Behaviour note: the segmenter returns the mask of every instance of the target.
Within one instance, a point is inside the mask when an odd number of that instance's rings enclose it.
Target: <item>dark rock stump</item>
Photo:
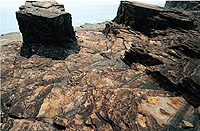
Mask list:
[[[26,1],[25,5],[23,5],[19,8],[20,10],[16,12],[16,16],[19,26],[19,28],[23,36],[23,45],[21,49],[21,55],[28,58],[35,54],[46,57],[54,59],[65,59],[69,54],[73,53],[77,53],[80,49],[78,45],[76,43],[76,39],[74,30],[73,30],[71,14],[66,12],[65,13],[64,5],[58,3],[54,1]]]

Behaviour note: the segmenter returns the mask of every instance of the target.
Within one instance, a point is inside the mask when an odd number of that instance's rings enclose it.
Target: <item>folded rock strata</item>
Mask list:
[[[90,131],[95,130],[118,130],[149,131],[177,130],[184,131],[187,127],[189,131],[200,130],[199,107],[197,110],[198,102],[198,96],[186,100],[185,97],[190,91],[194,95],[198,94],[199,84],[199,56],[198,58],[199,49],[198,44],[199,34],[194,25],[191,25],[192,29],[172,28],[171,26],[165,30],[154,30],[159,34],[149,37],[150,34],[145,34],[128,26],[114,22],[109,23],[87,24],[75,29],[77,37],[77,43],[81,48],[79,54],[71,54],[64,60],[54,60],[36,55],[33,55],[28,59],[20,55],[20,49],[22,45],[22,39],[19,33],[15,34],[8,34],[1,36],[1,52],[1,71],[2,75],[1,82],[1,95],[2,99],[1,106],[1,129],[6,131],[9,130],[46,130],[50,131],[65,130],[67,131],[76,130]],[[179,85],[184,87],[185,92],[179,92]],[[193,52],[188,54],[187,48]],[[137,3],[138,9],[140,9],[140,3]],[[193,88],[188,88],[192,84]],[[151,7],[155,10],[156,6]],[[187,94],[184,97],[183,93]],[[149,7],[151,5],[144,5]],[[194,99],[194,102],[190,101]]]
[[[77,53],[79,51],[79,47],[76,43],[75,33],[72,26],[72,21],[71,14],[66,12],[65,13],[64,5],[60,4],[59,4],[55,1],[26,1],[25,5],[20,6],[20,10],[16,12],[16,16],[19,26],[19,28],[22,34],[23,38],[23,45],[21,51],[21,55],[26,57],[28,58],[32,56],[30,55],[36,54],[50,58],[55,59],[64,59],[70,54],[73,52]]]

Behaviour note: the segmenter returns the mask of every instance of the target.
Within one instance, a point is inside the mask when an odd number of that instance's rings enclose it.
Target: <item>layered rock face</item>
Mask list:
[[[178,10],[187,15],[194,21],[195,21],[194,24],[196,24],[200,29],[200,1],[166,1],[165,7],[170,8],[168,9],[173,9]]]
[[[178,9],[184,11],[184,10],[189,11],[193,11],[191,10],[196,11],[200,10],[200,1],[166,1],[165,6],[166,8],[173,9]]]
[[[126,6],[133,7],[138,11],[151,10],[153,15],[155,10],[158,14],[163,13],[160,9],[169,10],[169,19],[174,12],[179,20],[179,13],[182,20],[186,19],[191,25],[187,28],[180,26],[176,27],[172,25],[163,30],[154,28],[150,28],[150,33],[144,33],[144,28],[138,29],[137,30],[129,25],[125,25],[124,22],[118,24],[113,21],[108,23],[94,24],[87,24],[75,29],[77,37],[77,43],[81,48],[79,54],[71,54],[64,60],[54,60],[36,55],[32,55],[29,59],[20,55],[20,49],[22,45],[22,38],[19,33],[15,34],[9,34],[1,36],[1,71],[2,75],[1,82],[1,129],[6,131],[9,130],[30,130],[55,131],[62,130],[69,131],[73,130],[88,131],[100,130],[101,131],[118,131],[122,130],[143,131],[162,131],[166,130],[173,131],[196,131],[200,130],[200,107],[197,109],[199,105],[199,80],[200,75],[199,64],[199,41],[200,35],[197,27],[193,21],[181,12],[155,6],[147,5],[141,3],[122,1],[119,8],[128,11]],[[130,13],[126,13],[120,16],[127,18],[132,17],[124,15]],[[156,19],[156,16],[148,16],[148,18]],[[147,25],[142,23],[141,27]],[[135,24],[137,21],[134,16]],[[162,20],[166,22],[170,20]]]
[[[117,16],[113,21],[117,23],[118,24],[124,24],[125,26],[129,26],[134,29],[139,31],[148,36],[152,36],[153,37],[157,35],[159,30],[165,30],[170,27],[173,28],[177,28],[188,29],[195,28],[193,24],[192,20],[188,19],[186,15],[182,14],[179,12],[170,10],[166,8],[150,5],[142,3],[135,2],[123,1],[120,6],[117,13]]]
[[[110,40],[122,39],[124,45],[127,46],[127,51],[122,55],[121,59],[134,70],[142,70],[137,68],[139,64],[145,69],[145,73],[161,88],[168,91],[172,92],[175,96],[181,96],[197,109],[200,105],[200,96],[199,98],[200,90],[200,44],[199,46],[200,41],[199,22],[198,15],[195,16],[195,14],[187,11],[182,12],[178,10],[172,10],[165,8],[145,4],[136,2],[128,1],[122,1],[118,10],[116,18],[111,22],[106,25],[104,32]],[[166,121],[167,122],[177,126],[177,122],[184,116],[178,113],[179,118],[175,118],[176,115]],[[199,126],[198,128],[192,130],[199,130]],[[155,114],[152,112],[153,115],[157,115]]]
[[[125,53],[123,60],[130,66],[134,65],[135,63],[139,63],[147,67],[147,74],[157,81],[158,84],[163,88],[170,91],[175,92],[179,95],[181,95],[190,102],[193,106],[197,107],[200,106],[200,99],[199,95],[200,91],[200,81],[199,77],[200,59],[200,36],[199,29],[189,17],[181,12],[171,10],[164,8],[159,7],[135,2],[122,1],[120,6],[116,18],[112,21],[123,25],[132,27],[128,30],[135,29],[148,37],[139,41],[135,40],[131,41],[133,42],[131,49]],[[114,23],[110,23],[105,30],[106,33],[110,33],[114,32],[115,36],[121,35]],[[145,14],[144,11],[151,12]],[[124,35],[122,39],[127,39]],[[145,29],[149,30],[147,33]]]
[[[77,45],[76,44],[75,32],[74,31],[72,25],[72,21],[71,14],[65,12],[64,5],[58,3],[54,1],[28,1],[18,9],[20,9],[20,10],[16,12],[16,16],[19,26],[19,28],[22,34],[23,38],[23,46],[21,50],[21,55],[26,57],[29,58],[32,54],[36,54],[54,59],[64,59],[72,52],[76,52],[79,50]],[[68,51],[66,51],[70,49],[72,50]]]

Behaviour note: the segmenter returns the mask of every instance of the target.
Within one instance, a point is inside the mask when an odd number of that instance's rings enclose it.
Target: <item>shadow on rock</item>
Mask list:
[[[57,45],[51,45],[47,46],[43,45],[33,45],[31,46],[27,44],[23,43],[23,47],[22,45],[20,52],[20,55],[24,57],[29,58],[34,54],[36,54],[40,56],[42,56],[46,58],[50,58],[54,60],[63,60],[67,58],[70,54],[75,54],[79,53],[80,49],[80,46],[75,42],[73,43],[67,43],[67,45],[65,47]]]

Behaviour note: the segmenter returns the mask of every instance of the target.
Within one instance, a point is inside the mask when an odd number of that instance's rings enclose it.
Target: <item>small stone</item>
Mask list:
[[[36,51],[34,49],[30,49],[32,50],[30,51],[34,53]]]
[[[200,107],[198,107],[198,110],[200,114]]]
[[[183,120],[182,120],[184,124],[183,127],[184,129],[193,128],[194,128],[194,125],[191,123],[187,121]]]
[[[70,122],[69,118],[65,117],[67,118],[63,117],[57,117],[54,121],[53,123],[57,125],[62,126],[64,128],[70,123],[69,120]]]
[[[146,119],[144,115],[139,113],[137,113],[137,118],[136,119],[137,123],[139,123],[143,128],[147,127],[146,124]]]

